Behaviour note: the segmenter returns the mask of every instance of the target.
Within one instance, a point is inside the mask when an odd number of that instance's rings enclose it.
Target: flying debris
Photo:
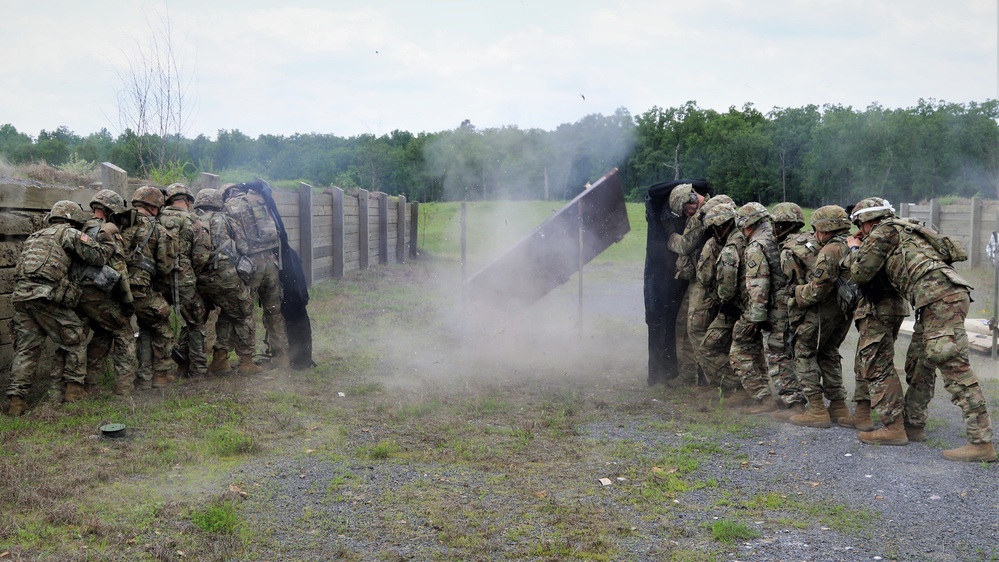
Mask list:
[[[581,94],[580,95],[583,101],[585,101],[586,97],[585,99],[585,95]]]

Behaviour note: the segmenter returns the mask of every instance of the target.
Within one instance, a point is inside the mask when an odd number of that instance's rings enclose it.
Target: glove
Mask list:
[[[755,322],[758,329],[762,331],[769,332],[773,332],[773,327],[771,322],[767,321]]]
[[[734,303],[730,302],[726,302],[719,305],[719,312],[730,318],[738,318],[741,314],[741,310]]]
[[[135,313],[135,307],[134,303],[121,303],[120,308],[123,315],[127,318],[131,318]]]

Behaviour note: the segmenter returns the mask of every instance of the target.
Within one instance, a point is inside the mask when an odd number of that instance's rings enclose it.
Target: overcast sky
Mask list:
[[[168,1],[4,1],[0,23],[0,124],[9,123],[31,136],[63,125],[83,136],[105,127],[116,135],[121,129],[116,98],[131,58],[170,22],[173,45],[186,80],[187,110],[185,136],[215,136],[219,129],[237,129],[253,137],[262,134],[331,133],[339,136],[449,130],[468,118],[478,129],[511,125],[549,130],[593,113],[609,115],[622,106],[636,116],[654,107],[679,106],[692,99],[701,107],[722,111],[750,103],[765,112],[775,107],[840,104],[862,109],[875,102],[889,108],[912,107],[921,98],[963,103],[999,98],[998,0],[677,0],[631,1],[543,0],[273,1],[172,0]]]

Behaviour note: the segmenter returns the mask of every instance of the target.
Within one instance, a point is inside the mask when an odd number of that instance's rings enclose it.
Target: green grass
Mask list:
[[[749,527],[745,522],[722,519],[712,523],[710,526],[712,538],[717,541],[730,545],[761,537],[761,532]]]

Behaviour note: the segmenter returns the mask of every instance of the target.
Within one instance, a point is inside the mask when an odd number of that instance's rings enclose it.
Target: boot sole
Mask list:
[[[804,427],[808,427],[824,429],[828,429],[832,427],[831,422],[801,422],[790,419],[788,420],[795,425]]]
[[[866,444],[882,445],[893,446],[905,446],[910,442],[906,439],[881,440],[866,440],[862,438],[859,438],[860,441]]]

